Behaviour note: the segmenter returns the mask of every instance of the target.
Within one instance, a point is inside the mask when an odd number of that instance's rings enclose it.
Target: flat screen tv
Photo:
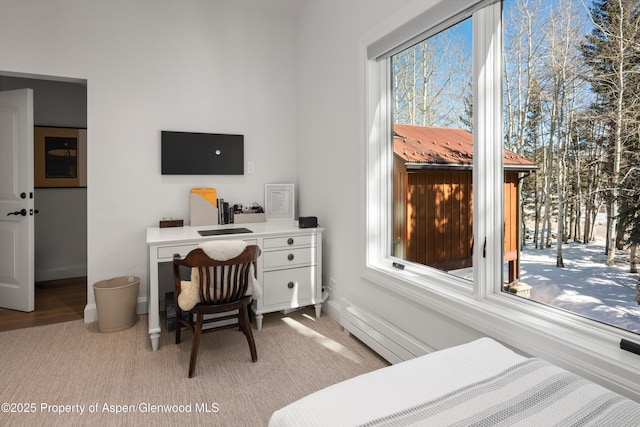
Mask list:
[[[189,175],[244,175],[244,162],[243,135],[204,133],[178,132],[172,131],[161,131],[161,174],[166,175],[184,174]]]

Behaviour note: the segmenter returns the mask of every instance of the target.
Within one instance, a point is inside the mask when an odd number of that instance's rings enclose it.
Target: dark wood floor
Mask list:
[[[87,277],[82,277],[42,282],[37,282],[35,288],[35,311],[28,313],[0,308],[0,331],[4,331],[76,320],[84,318],[84,310],[87,299]]]

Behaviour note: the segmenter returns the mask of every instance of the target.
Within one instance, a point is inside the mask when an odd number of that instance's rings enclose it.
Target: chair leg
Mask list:
[[[180,319],[182,315],[180,310],[178,309],[176,310],[175,331],[175,344],[180,344],[181,340],[181,332],[182,326],[180,321],[178,320]]]
[[[196,322],[193,337],[192,348],[190,360],[189,371],[189,379],[193,377],[195,369],[200,338],[201,337],[203,322],[203,315],[199,313],[195,314],[196,318]]]
[[[243,306],[240,310],[239,317],[239,321],[241,328],[247,339],[250,349],[252,360],[253,363],[257,362],[257,353],[251,326],[249,319],[248,313],[247,306]]]

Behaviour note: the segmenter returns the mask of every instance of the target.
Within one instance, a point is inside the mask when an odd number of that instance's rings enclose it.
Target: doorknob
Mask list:
[[[26,216],[27,214],[27,210],[23,208],[22,210],[8,213],[7,216],[13,215],[17,215]]]

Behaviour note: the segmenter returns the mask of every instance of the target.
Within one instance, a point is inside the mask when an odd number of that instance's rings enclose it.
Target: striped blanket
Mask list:
[[[364,423],[362,427],[441,426],[617,426],[640,426],[640,404],[619,395],[547,362],[534,358],[522,361],[497,374],[450,392],[439,397],[374,420]]]

